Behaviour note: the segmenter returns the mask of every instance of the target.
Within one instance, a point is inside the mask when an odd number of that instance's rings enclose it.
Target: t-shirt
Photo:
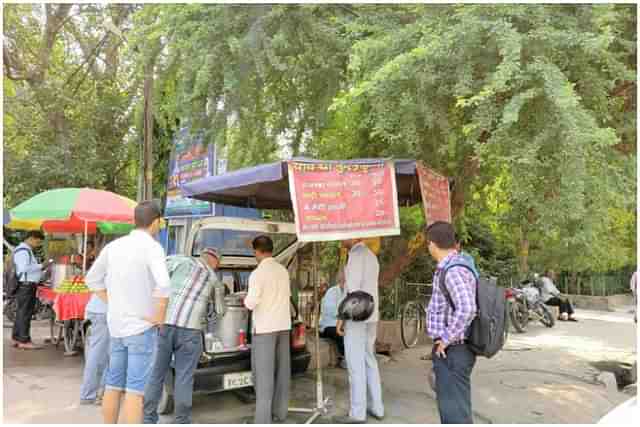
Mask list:
[[[154,298],[168,298],[171,290],[169,277],[165,261],[164,249],[151,235],[142,230],[133,230],[131,233],[112,242],[105,246],[86,276],[87,286],[94,291],[106,289],[108,297],[107,312],[107,319],[110,335],[119,338],[141,334],[153,326],[146,318],[153,317],[155,310]]]

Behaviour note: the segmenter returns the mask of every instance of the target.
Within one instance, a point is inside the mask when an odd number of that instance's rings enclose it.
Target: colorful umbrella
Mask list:
[[[99,229],[106,234],[110,232],[125,232],[133,228],[135,202],[129,199],[114,193],[106,191],[86,188],[65,188],[46,191],[35,196],[22,203],[10,211],[11,222],[7,225],[11,228],[24,228],[28,229],[41,228],[47,232],[63,232],[78,233],[85,232],[93,234]]]

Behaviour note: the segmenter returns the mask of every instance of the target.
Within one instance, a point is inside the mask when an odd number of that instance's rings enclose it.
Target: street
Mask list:
[[[596,379],[609,366],[625,362],[632,363],[636,356],[636,329],[631,315],[628,309],[614,312],[578,311],[580,323],[560,322],[551,330],[539,325],[532,325],[526,334],[511,333],[507,347],[493,359],[479,359],[472,378],[474,414],[478,423],[592,423],[631,396],[624,393],[609,390]],[[10,330],[5,324],[3,349],[4,397],[4,421],[8,423],[101,423],[100,408],[93,406],[79,406],[78,399],[83,360],[81,356],[65,358],[62,351],[51,346],[42,351],[26,352],[10,348]],[[426,345],[395,354],[392,358],[380,356],[386,417],[383,423],[440,423],[434,394],[429,388],[426,377],[432,363],[420,358],[430,350]],[[253,405],[242,403],[233,392],[194,396],[194,423],[240,423],[253,412]],[[330,369],[325,374],[325,393],[333,400],[328,416],[346,412],[348,403],[348,380],[344,369]],[[310,407],[315,401],[315,370],[310,370],[305,376],[292,380],[291,407]],[[48,331],[41,323],[34,328],[34,338],[40,342]],[[287,422],[302,423],[307,418],[301,414],[291,414]],[[329,417],[321,418],[319,422],[331,422]],[[163,417],[162,422],[170,422],[170,417]],[[380,423],[370,418],[369,423]]]

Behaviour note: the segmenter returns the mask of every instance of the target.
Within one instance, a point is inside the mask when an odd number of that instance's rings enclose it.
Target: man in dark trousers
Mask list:
[[[448,267],[457,264],[468,265],[468,261],[457,252],[456,247],[455,231],[450,223],[438,221],[427,227],[426,234],[429,252],[438,264],[433,280],[433,294],[427,310],[427,330],[434,343],[433,350],[433,369],[435,373],[435,386],[440,417],[443,424],[473,424],[470,377],[475,364],[476,356],[465,343],[466,333],[477,313],[476,294],[477,278],[471,270],[464,267]],[[447,270],[444,283],[451,298],[452,306],[438,284]]]
[[[34,254],[34,249],[40,247],[44,239],[44,234],[40,231],[37,230],[28,232],[26,240],[17,247],[12,255],[16,273],[18,280],[18,286],[16,292],[16,298],[17,306],[16,319],[13,328],[12,341],[12,345],[20,349],[29,350],[39,349],[43,347],[33,344],[30,334],[31,322],[36,300],[36,291],[38,283],[42,280],[43,272],[43,265],[39,264]]]
[[[291,294],[289,274],[286,268],[279,263],[272,257],[273,249],[273,242],[270,237],[262,235],[255,238],[252,245],[259,265],[250,275],[248,293],[245,299],[245,306],[253,312],[252,333],[252,367],[256,397],[256,410],[254,420],[255,424],[269,424],[273,421],[285,422],[288,414],[289,390],[291,372],[290,357],[290,334],[291,326],[290,303]]]

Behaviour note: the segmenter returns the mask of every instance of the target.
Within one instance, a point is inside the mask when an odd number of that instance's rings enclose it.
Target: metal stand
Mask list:
[[[317,250],[317,244],[313,242],[313,249],[312,276],[314,291],[315,306],[314,311],[315,317],[314,321],[315,333],[316,372],[316,407],[312,408],[289,408],[289,412],[306,413],[311,414],[310,418],[304,424],[312,424],[319,416],[327,414],[330,401],[329,397],[324,397],[322,371],[320,360],[319,329],[320,305],[318,290],[318,272],[317,267],[318,263]]]

